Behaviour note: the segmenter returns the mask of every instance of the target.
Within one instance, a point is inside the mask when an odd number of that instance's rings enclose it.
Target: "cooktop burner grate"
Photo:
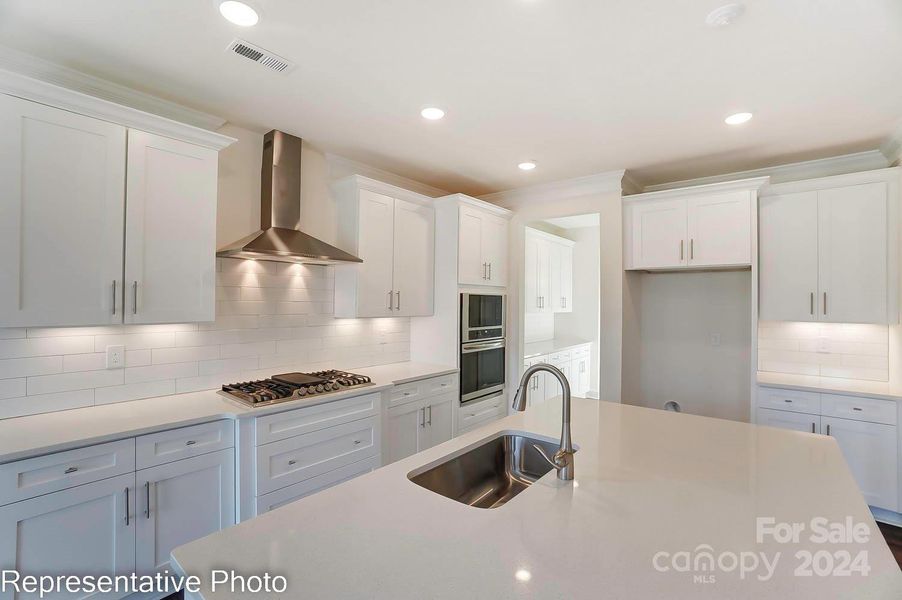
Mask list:
[[[223,385],[220,393],[251,406],[261,406],[329,393],[336,392],[351,388],[372,385],[371,379],[367,376],[335,370],[327,370],[310,373],[288,373],[276,375],[268,379]]]

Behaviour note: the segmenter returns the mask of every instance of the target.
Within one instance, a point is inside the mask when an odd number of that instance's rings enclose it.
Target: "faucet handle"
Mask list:
[[[552,457],[549,457],[542,447],[536,444],[531,444],[539,453],[551,466],[557,470],[559,479],[566,480],[573,480],[573,456],[574,452],[569,452],[560,448]]]
[[[539,453],[550,465],[556,469],[560,469],[563,465],[557,462],[558,454],[557,452],[553,457],[549,457],[542,447],[537,444],[531,444]]]

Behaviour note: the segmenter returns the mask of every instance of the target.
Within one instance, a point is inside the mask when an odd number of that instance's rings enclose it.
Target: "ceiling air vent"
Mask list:
[[[243,40],[236,39],[231,42],[226,51],[231,52],[255,62],[279,73],[286,74],[294,68],[294,63],[267,50]]]

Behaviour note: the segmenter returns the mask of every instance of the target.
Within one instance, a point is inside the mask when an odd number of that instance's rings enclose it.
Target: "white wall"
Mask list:
[[[636,274],[638,285],[630,285],[641,341],[638,351],[636,387],[622,402],[661,409],[667,401],[676,400],[687,413],[744,421],[748,421],[751,372],[751,275],[749,271],[648,273]],[[712,334],[721,337],[718,346],[712,342]]]
[[[599,350],[598,338],[599,334],[600,260],[599,254],[600,242],[598,226],[565,230],[565,237],[574,241],[573,252],[573,290],[572,305],[573,309],[571,313],[558,313],[554,315],[554,336],[591,340],[592,344],[592,356],[598,356]],[[595,391],[599,390],[599,370],[597,361],[592,361],[591,370],[590,390]]]
[[[278,372],[334,367],[347,369],[410,360],[410,324],[408,318],[346,320],[332,318],[333,268],[229,259],[218,261],[216,319],[215,323],[65,328],[0,329],[0,418],[220,387],[224,383],[266,377]],[[220,131],[239,140],[220,154],[217,244],[224,245],[259,230],[262,134],[227,125]],[[338,227],[329,186],[333,171],[325,154],[305,143],[302,158],[302,224],[306,232],[334,244]],[[126,368],[114,370],[104,369],[104,347],[120,343],[126,346]],[[366,168],[366,175],[379,179],[380,171]],[[398,176],[385,177],[395,184],[408,181]]]

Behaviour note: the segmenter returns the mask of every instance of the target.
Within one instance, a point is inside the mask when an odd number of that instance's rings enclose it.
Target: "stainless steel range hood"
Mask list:
[[[261,230],[219,250],[216,256],[271,261],[318,264],[361,263],[361,259],[298,230],[300,219],[301,163],[302,139],[274,130],[265,135],[261,176]]]

